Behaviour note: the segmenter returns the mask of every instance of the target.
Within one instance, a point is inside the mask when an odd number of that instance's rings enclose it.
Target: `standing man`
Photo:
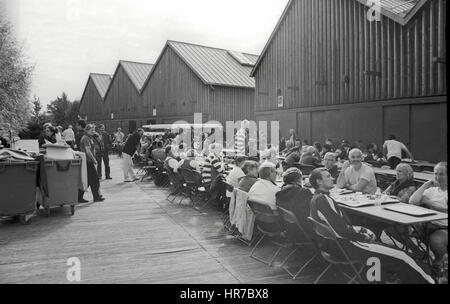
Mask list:
[[[95,126],[91,124],[86,126],[85,130],[85,134],[82,138],[80,142],[80,151],[86,153],[87,164],[88,184],[91,189],[94,198],[94,202],[101,202],[105,200],[105,198],[101,196],[99,191],[100,185],[96,169],[97,162],[95,156],[95,151],[93,138],[95,130]]]
[[[119,157],[122,158],[123,143],[125,138],[125,134],[123,133],[121,128],[118,128],[116,133],[114,135],[115,141],[117,145]]]
[[[75,150],[80,151],[81,151],[80,144],[82,139],[84,135],[84,130],[86,127],[86,121],[85,121],[82,119],[80,119],[77,123],[77,132],[75,135]],[[45,126],[44,127],[45,129]]]
[[[235,138],[235,147],[237,154],[237,156],[245,156],[246,154],[248,142],[247,129],[249,125],[249,121],[245,120],[241,122],[241,127],[237,132]]]
[[[62,136],[66,143],[72,148],[74,147],[75,143],[75,133],[74,133],[72,125],[69,125],[67,129],[62,132]]]
[[[76,126],[77,131],[75,137],[75,142],[74,149],[77,151],[84,152],[82,151],[81,150],[81,139],[83,138],[85,129],[86,127],[86,123],[85,121],[80,119],[77,123]],[[78,190],[78,202],[81,203],[87,203],[88,201],[83,198],[84,194],[84,191],[82,190]]]
[[[123,158],[122,165],[124,176],[124,182],[132,182],[138,180],[133,170],[133,165],[132,158],[138,149],[140,142],[141,138],[144,133],[143,129],[139,128],[139,129],[129,136],[124,146],[123,151]]]
[[[111,180],[112,179],[110,175],[109,156],[112,146],[110,136],[106,131],[105,127],[103,124],[99,126],[99,134],[102,146],[102,150],[100,154],[98,153],[99,157],[98,158],[97,172],[100,179],[101,179],[102,173],[102,161],[103,161],[105,168],[105,176],[107,180]]]
[[[396,136],[395,135],[391,135],[387,138],[389,139],[384,143],[383,148],[383,152],[386,157],[386,158],[391,169],[395,170],[398,164],[400,164],[402,160],[402,152],[404,152],[408,155],[411,160],[413,160],[413,156],[412,154],[404,144],[396,140]]]

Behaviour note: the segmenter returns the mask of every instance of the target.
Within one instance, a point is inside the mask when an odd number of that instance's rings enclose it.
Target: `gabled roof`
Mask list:
[[[420,9],[428,0],[354,0],[359,2],[368,7],[372,7],[375,3],[379,2],[380,6],[381,6],[380,11],[381,14],[404,26],[409,22]],[[259,65],[267,50],[279,29],[287,14],[296,0],[289,0],[289,1],[278,22],[263,50],[257,62],[250,73],[253,78]]]
[[[417,12],[428,0],[379,0],[380,12],[387,17],[402,25],[406,25]],[[373,0],[372,1],[366,0],[356,0],[359,2],[371,8],[377,1]]]
[[[104,99],[105,96],[110,84],[112,79],[110,75],[102,74],[91,73],[90,76],[90,77],[94,83],[102,99]]]
[[[122,60],[120,60],[115,71],[111,84],[108,89],[106,93],[105,98],[107,97],[111,89],[113,83],[117,75],[119,68],[122,67],[132,83],[135,87],[139,94],[141,94],[145,86],[146,80],[150,74],[154,66],[154,64],[134,62]]]
[[[183,61],[200,79],[204,84],[221,86],[245,88],[255,88],[255,80],[249,76],[253,66],[257,63],[258,55],[249,54],[245,53],[210,47],[175,41],[167,41],[167,42],[155,65],[157,66],[167,48],[171,48]],[[150,74],[146,82],[148,82],[156,67]]]
[[[133,83],[138,91],[141,92],[146,80],[152,69],[154,65],[153,64],[124,61],[123,60],[118,63],[123,67],[130,79]]]
[[[111,76],[106,74],[90,73],[90,74],[80,101],[80,108],[84,98],[90,79],[93,82],[103,102],[105,98],[110,85],[112,80]]]

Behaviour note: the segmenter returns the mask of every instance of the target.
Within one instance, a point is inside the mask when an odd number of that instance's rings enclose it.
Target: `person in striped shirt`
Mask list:
[[[235,138],[235,145],[237,153],[237,156],[245,156],[246,154],[246,148],[248,139],[247,138],[247,134],[246,130],[248,125],[249,125],[249,122],[245,120],[241,123],[241,127],[237,132]]]
[[[217,177],[224,172],[224,166],[222,161],[220,155],[222,148],[220,144],[212,144],[209,148],[210,152],[208,156],[205,160],[204,165],[202,171],[202,178],[205,188],[208,188]]]

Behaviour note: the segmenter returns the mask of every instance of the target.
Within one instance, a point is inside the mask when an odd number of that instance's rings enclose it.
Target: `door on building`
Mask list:
[[[442,109],[440,104],[426,104],[424,105],[415,105],[411,106],[411,146],[412,152],[415,158],[421,160],[425,160],[433,162],[438,162],[444,160],[446,157],[446,149],[442,147],[447,144],[445,139],[446,135],[446,125],[442,123],[443,119]]]
[[[130,120],[129,123],[129,132],[130,134],[136,131],[137,129],[137,122],[134,120]]]

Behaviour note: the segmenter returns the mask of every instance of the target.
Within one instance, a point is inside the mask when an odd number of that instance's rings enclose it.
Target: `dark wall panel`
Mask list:
[[[312,142],[317,141],[324,142],[326,138],[330,138],[335,142],[339,142],[344,139],[351,141],[359,140],[365,143],[375,142],[376,143],[381,143],[382,139],[380,135],[382,132],[382,116],[381,109],[377,107],[378,108],[366,108],[362,111],[361,109],[350,109],[331,111],[312,112]]]
[[[444,133],[447,131],[442,129],[442,122],[439,118],[441,117],[441,108],[439,104],[431,104],[427,105],[413,105],[411,108],[411,136],[412,142],[411,149],[416,159],[424,159],[437,162],[441,160],[446,159],[446,155],[441,155],[440,143]]]
[[[402,142],[410,148],[410,105],[401,105],[399,106],[392,106],[384,107],[384,117],[383,119],[384,123],[384,127],[383,138],[386,139],[391,134],[396,136],[398,140]]]

